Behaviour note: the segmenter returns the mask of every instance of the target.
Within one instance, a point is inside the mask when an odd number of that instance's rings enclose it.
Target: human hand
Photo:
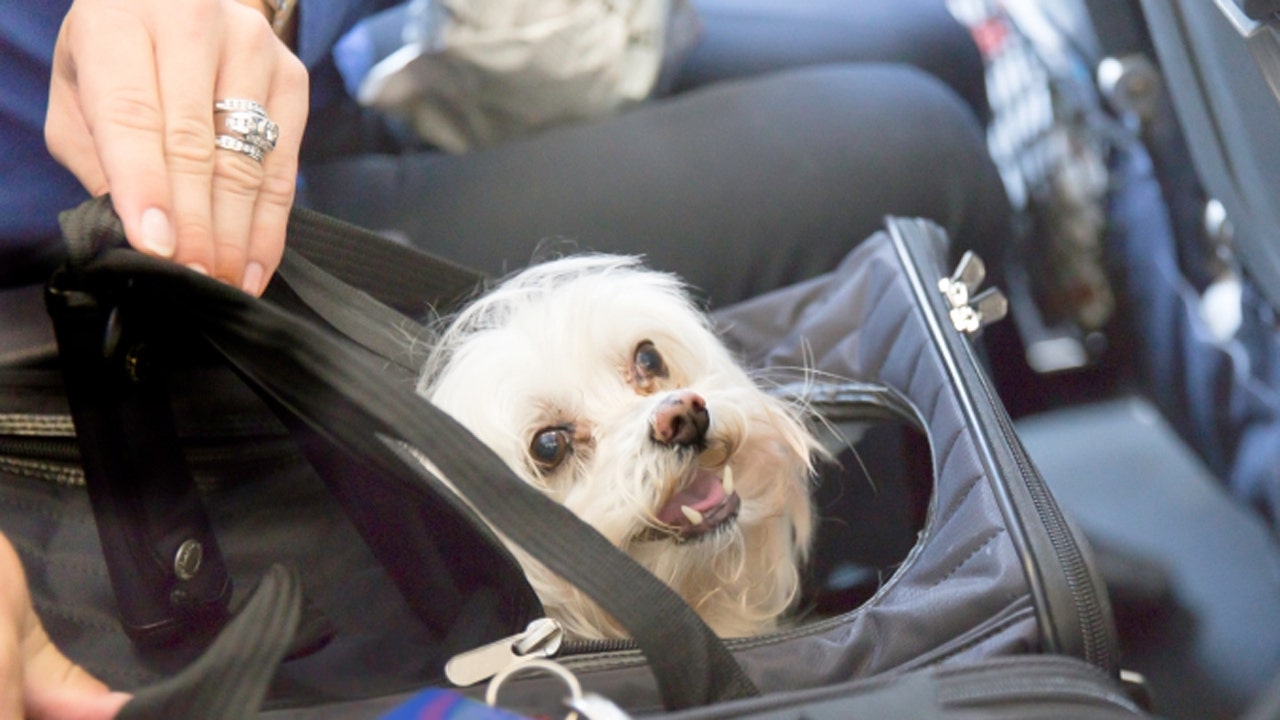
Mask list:
[[[0,533],[0,720],[104,720],[115,717],[120,709],[130,699],[128,694],[111,692],[106,686],[66,658],[50,641],[33,609],[21,564],[11,544]]]
[[[259,295],[281,260],[289,210],[294,199],[299,150],[308,110],[308,82],[305,67],[272,32],[262,12],[235,0],[76,0],[63,21],[55,49],[45,136],[50,151],[94,196],[109,192],[131,245],[146,253],[173,260]],[[215,135],[234,134],[215,124],[214,103],[231,97],[259,102],[279,128],[278,145],[259,162],[239,151],[215,148]]]

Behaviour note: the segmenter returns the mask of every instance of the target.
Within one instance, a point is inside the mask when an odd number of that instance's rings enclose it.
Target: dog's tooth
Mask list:
[[[734,494],[734,483],[733,472],[730,466],[726,465],[723,469],[722,482],[723,489],[726,496]]]
[[[681,505],[681,511],[693,526],[701,524],[704,520],[702,513],[686,505]]]

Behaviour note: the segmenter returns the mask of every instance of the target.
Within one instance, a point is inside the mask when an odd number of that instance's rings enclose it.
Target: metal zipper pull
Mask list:
[[[940,279],[938,283],[939,288],[947,298],[950,305],[954,308],[967,305],[971,296],[978,290],[985,278],[985,264],[980,257],[971,251],[966,251],[961,258],[955,270],[949,278]]]
[[[560,649],[565,633],[559,623],[548,618],[541,618],[531,622],[523,632],[454,656],[445,666],[445,675],[450,682],[459,687],[472,685],[493,677],[510,666],[538,658],[552,657]]]
[[[980,293],[976,292],[985,278],[985,266],[982,260],[971,251],[966,250],[952,276],[938,280],[938,287],[946,299],[951,309],[949,315],[955,329],[968,335],[973,335],[986,326],[1004,318],[1008,311],[1008,301],[998,288],[990,288]]]

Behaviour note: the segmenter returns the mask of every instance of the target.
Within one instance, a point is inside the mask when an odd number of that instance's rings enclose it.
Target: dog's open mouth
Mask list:
[[[725,465],[721,476],[705,468],[698,468],[690,481],[670,498],[656,513],[656,518],[662,526],[647,529],[636,539],[651,540],[669,538],[679,542],[685,542],[699,538],[733,521],[740,510],[741,500],[734,490],[732,473],[729,467]]]

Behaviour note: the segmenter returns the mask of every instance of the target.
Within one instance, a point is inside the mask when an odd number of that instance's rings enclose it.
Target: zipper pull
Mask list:
[[[938,287],[950,306],[950,319],[956,330],[972,336],[982,328],[1004,318],[1008,311],[1008,301],[998,288],[990,288],[980,293],[976,292],[985,278],[985,263],[971,251],[966,250],[951,277],[938,280]]]
[[[449,660],[445,667],[446,678],[455,685],[461,687],[473,685],[496,675],[508,667],[534,659],[553,657],[559,650],[564,638],[563,628],[557,621],[547,618],[540,618],[531,622],[523,632],[456,655]]]
[[[967,305],[972,294],[976,292],[985,279],[985,264],[980,257],[971,251],[966,251],[961,258],[955,270],[949,278],[940,279],[937,285],[946,297],[950,306],[954,308]]]

